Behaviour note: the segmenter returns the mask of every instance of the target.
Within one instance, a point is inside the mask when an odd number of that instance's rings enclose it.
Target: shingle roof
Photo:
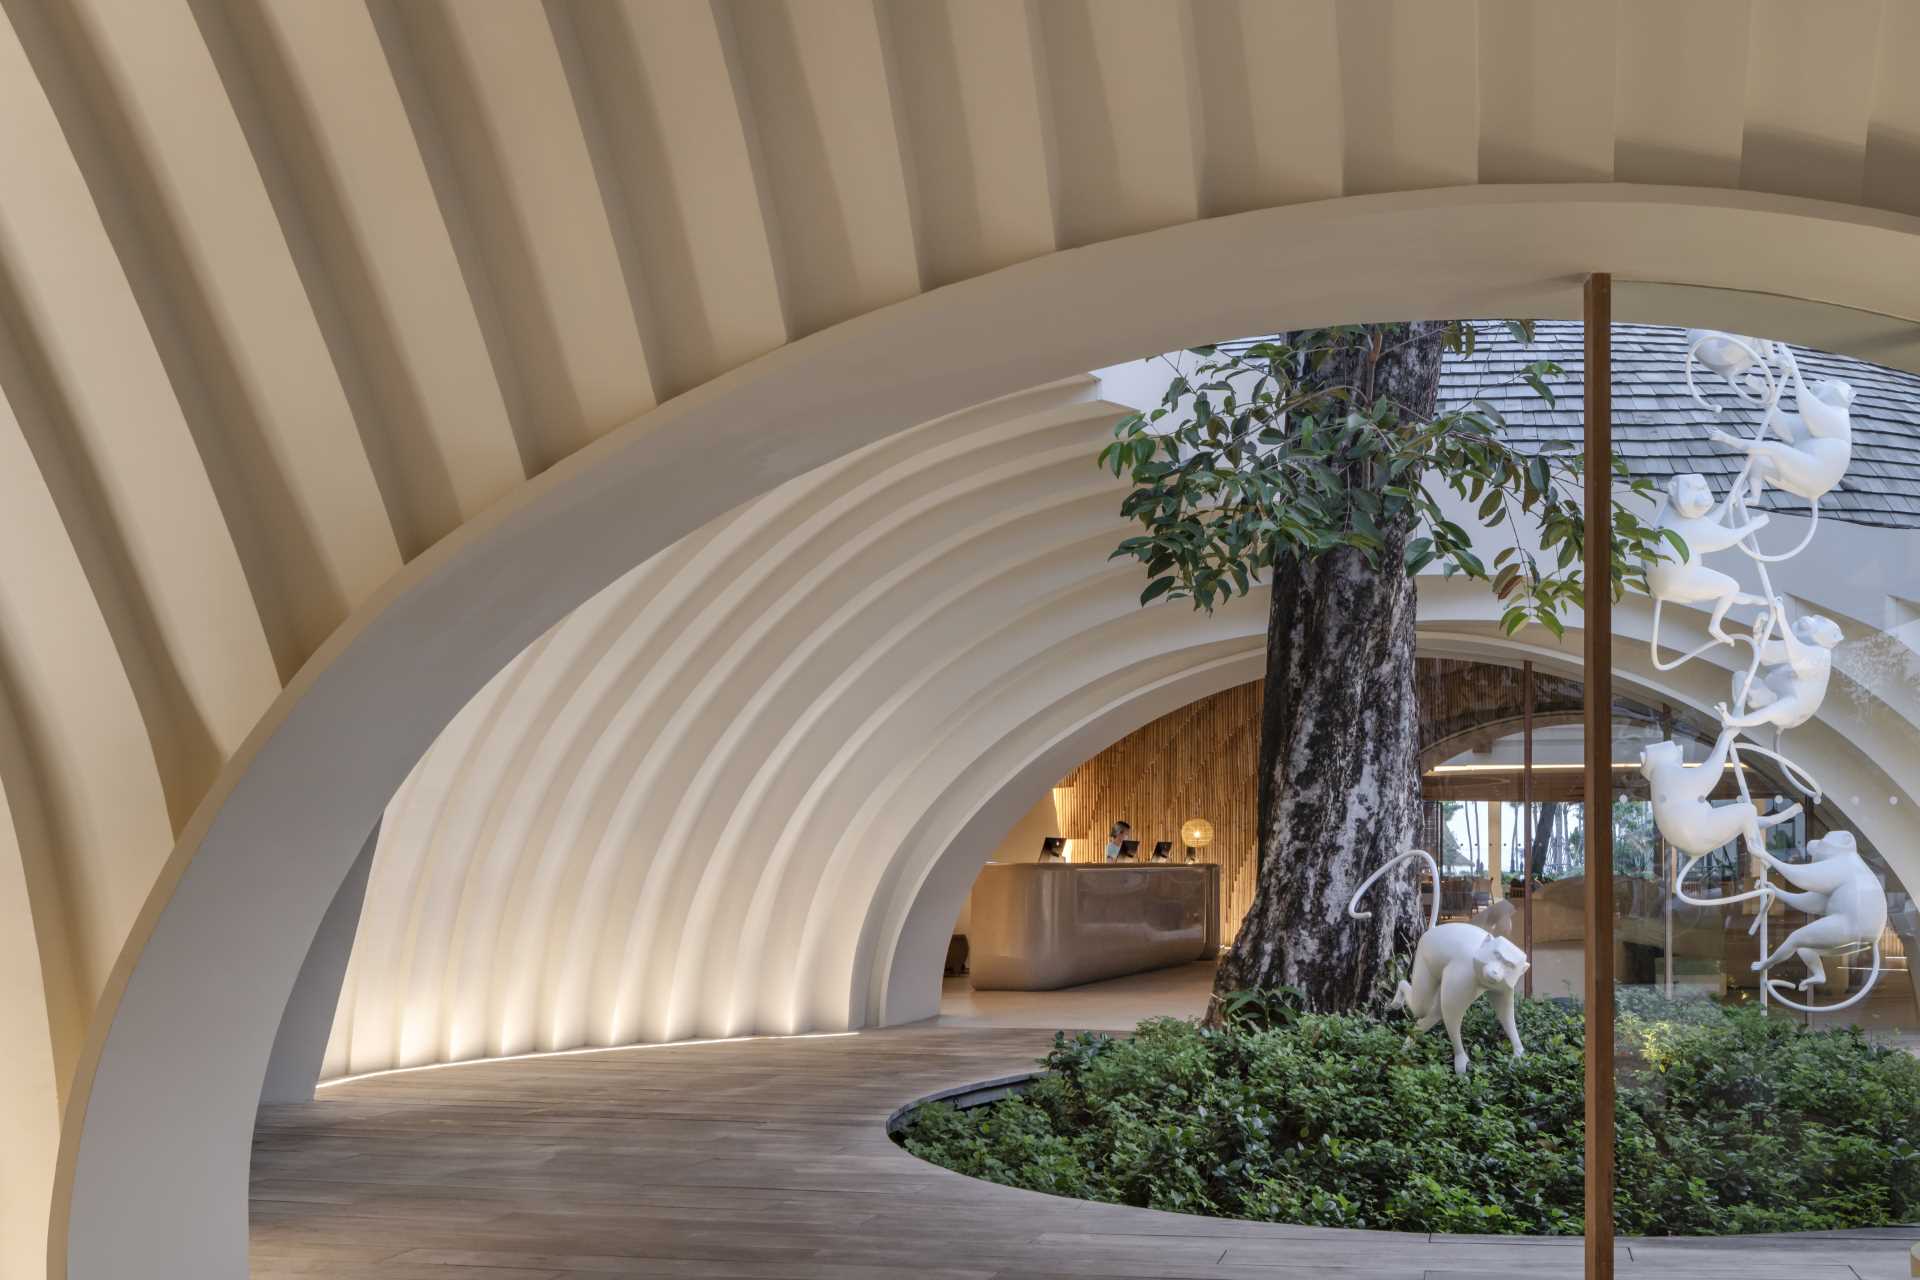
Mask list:
[[[1614,445],[1632,470],[1661,482],[1677,473],[1699,472],[1722,496],[1739,470],[1744,457],[1709,441],[1712,426],[1750,435],[1757,411],[1739,403],[1721,379],[1696,366],[1696,385],[1713,402],[1727,407],[1717,415],[1702,409],[1688,394],[1685,375],[1685,330],[1661,326],[1616,325],[1613,334]],[[1845,481],[1821,503],[1822,516],[1865,525],[1920,528],[1920,376],[1845,357],[1795,347],[1794,352],[1807,382],[1833,377],[1852,385],[1853,458]],[[1449,356],[1442,376],[1441,407],[1460,407],[1478,395],[1498,407],[1516,444],[1580,441],[1582,433],[1583,330],[1578,322],[1539,321],[1533,343],[1522,346],[1500,326],[1482,327],[1472,357]],[[1558,363],[1563,372],[1547,380],[1557,399],[1551,407],[1515,375],[1525,365],[1543,359]],[[1807,505],[1796,497],[1769,490],[1760,505],[1767,510],[1805,513]]]

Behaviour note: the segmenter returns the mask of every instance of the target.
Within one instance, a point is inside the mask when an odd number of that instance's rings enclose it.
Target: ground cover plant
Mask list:
[[[1017,1098],[963,1112],[941,1103],[919,1109],[900,1137],[910,1152],[964,1174],[1047,1193],[1215,1216],[1357,1228],[1513,1234],[1579,1234],[1582,1223],[1582,1017],[1575,1005],[1522,1000],[1519,1019],[1529,1055],[1512,1060],[1490,1014],[1478,1004],[1468,1018],[1472,1072],[1455,1076],[1443,1036],[1432,1035],[1406,1046],[1406,1020],[1392,1013],[1306,1014],[1283,991],[1244,995],[1217,1030],[1169,1018],[1142,1023],[1133,1037],[1057,1036],[1043,1073]],[[1753,1010],[1623,991],[1618,1026],[1622,1059],[1617,1112],[1617,1228],[1626,1235],[1693,1235],[1889,1226],[1920,1219],[1920,1059],[1846,1031],[1811,1033]]]

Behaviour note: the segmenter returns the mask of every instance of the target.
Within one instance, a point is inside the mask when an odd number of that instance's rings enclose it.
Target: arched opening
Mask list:
[[[1109,744],[1078,724],[1091,713],[1116,724],[1166,706],[1168,682],[1231,651],[1255,663],[1264,603],[1255,597],[1214,618],[1137,607],[1129,577],[1103,561],[1118,533],[1113,482],[1088,465],[1136,371],[1125,367],[1050,385],[900,434],[723,517],[597,596],[523,653],[459,714],[387,809],[387,841],[324,1075],[334,1078],[409,1066],[627,1043],[848,1029],[931,1017],[938,1007],[930,976],[892,961],[895,893],[902,895],[914,946],[945,945],[958,904],[894,879],[952,842],[962,891],[1020,813],[1081,760],[1068,755],[1044,775],[1024,753],[1062,750],[1051,736],[1070,729],[1088,754]],[[1514,720],[1514,706],[1471,704],[1432,746],[1459,747]],[[1579,687],[1543,674],[1542,722],[1571,717]],[[1440,652],[1504,653],[1482,636],[1436,640]],[[1484,632],[1492,605],[1469,591],[1457,605]],[[1024,801],[997,793],[998,769],[1036,790]],[[1243,866],[1225,898],[1243,910],[1251,889]],[[1534,645],[1527,653],[1564,663],[1566,646]],[[1436,581],[1428,612],[1451,607]],[[955,466],[984,452],[992,467]]]
[[[1572,677],[1541,673],[1532,716],[1523,707],[1522,665],[1508,652],[1491,661],[1464,658],[1421,658],[1424,823],[1417,842],[1434,851],[1442,868],[1440,919],[1473,919],[1524,945],[1534,994],[1577,997],[1583,965],[1580,683]],[[1177,841],[1184,812],[1218,818],[1224,839],[1191,857],[1219,869],[1209,939],[1230,941],[1248,904],[1256,854],[1250,819],[1256,788],[1252,774],[1226,772],[1242,736],[1258,730],[1257,682],[1214,693],[1141,726],[1062,774],[988,856],[998,864],[1035,863],[1047,838],[1065,839],[1064,859],[1087,866],[1107,859],[1104,838],[1112,815],[1128,814],[1144,863],[1152,840]],[[1057,930],[1056,907],[1027,906],[1017,921],[973,917],[978,877],[969,884],[944,961],[943,1015],[971,1025],[1040,1025],[1122,1029],[1147,1016],[1196,1017],[1205,1010],[1212,966],[1118,941],[1118,956],[1086,955],[1107,944],[1087,934],[1027,934],[1036,919]],[[1739,1004],[1758,1000],[1757,943],[1749,932],[1727,929],[1718,911],[1676,903],[1663,887],[1676,870],[1676,855],[1651,826],[1645,780],[1633,777],[1615,804],[1615,875],[1624,913],[1616,968],[1623,984],[1673,994],[1680,989]],[[1669,702],[1654,690],[1623,683],[1616,698],[1613,757],[1624,778],[1644,743],[1672,736],[1703,756],[1715,737],[1709,709]],[[1820,1019],[1901,1038],[1920,1033],[1920,993],[1898,958],[1873,1000],[1849,1015]],[[1919,924],[1910,887],[1870,842],[1861,845],[1896,906],[1881,939],[1884,953],[1901,959],[1913,949]],[[1737,894],[1756,872],[1735,842],[1707,858],[1692,892],[1710,897]],[[1831,797],[1774,837],[1783,850],[1859,822]],[[1056,982],[1048,963],[1077,949],[1085,965],[1142,973],[1174,967],[1152,983],[1100,977],[1087,984]],[[1781,808],[1797,792],[1769,761],[1749,765],[1752,793]],[[968,981],[965,960],[972,945],[985,945],[997,961],[986,984]],[[1009,900],[1037,890],[994,886],[988,910],[1006,911]],[[1847,995],[1848,967],[1831,972],[1829,1004]],[[1730,772],[1712,794],[1722,803],[1739,796]],[[936,918],[944,906],[931,901],[916,911]]]
[[[1127,357],[1231,332],[1386,315],[1571,314],[1574,281],[1597,261],[1625,276],[1711,288],[1764,287],[1887,313],[1898,310],[1897,269],[1915,253],[1904,231],[1803,202],[1713,193],[1564,188],[1545,196],[1518,188],[1337,201],[1183,227],[1037,262],[918,299],[783,349],[724,381],[688,394],[548,472],[513,499],[416,562],[333,638],[283,695],[187,829],[111,981],[70,1109],[55,1218],[74,1274],[243,1274],[246,1162],[254,1099],[303,953],[369,828],[436,734],[491,677],[567,611],[677,538],[776,484],[926,417]],[[899,846],[916,852],[888,866],[851,936],[829,905],[800,946],[820,948],[853,976],[850,995],[814,994],[803,1015],[859,1010],[890,1020],[925,1002],[925,960],[945,944],[920,901],[951,905],[996,835],[976,811],[920,819]],[[957,728],[954,741],[979,759],[1021,729],[982,719]],[[1665,319],[1689,319],[1745,299],[1658,293]],[[1096,724],[1118,699],[1090,696],[1076,714],[1024,729],[1034,739],[1060,738],[1062,722]],[[1113,729],[1110,722],[1035,771],[1025,794]],[[1800,266],[1749,251],[1783,236],[1809,246]],[[998,767],[1011,777],[1048,758],[1032,744],[1005,750]],[[1088,684],[1034,673],[1039,689],[1061,702]],[[669,990],[661,1007],[668,1029],[697,1003]],[[183,1169],[177,1154],[189,1146],[209,1156]],[[1114,656],[1148,662],[1153,645]],[[1155,307],[1129,305],[1149,285]],[[1801,324],[1834,320],[1816,308]]]

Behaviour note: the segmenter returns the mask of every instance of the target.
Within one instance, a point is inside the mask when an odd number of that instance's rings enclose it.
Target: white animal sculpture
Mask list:
[[[1735,642],[1722,626],[1726,614],[1735,604],[1767,604],[1766,598],[1745,593],[1736,579],[1701,562],[1702,555],[1727,550],[1767,525],[1768,517],[1762,514],[1735,528],[1723,522],[1731,496],[1717,506],[1705,478],[1694,472],[1672,477],[1654,518],[1657,528],[1673,530],[1687,546],[1684,556],[1660,561],[1647,566],[1648,589],[1655,601],[1655,627],[1652,641],[1653,661],[1660,670],[1671,669],[1703,650],[1683,656],[1669,663],[1661,661],[1658,650],[1659,616],[1665,602],[1680,605],[1712,605],[1707,631],[1721,645]]]
[[[1413,1035],[1423,1034],[1437,1022],[1444,1022],[1454,1052],[1453,1066],[1456,1073],[1466,1073],[1469,1059],[1461,1039],[1461,1023],[1467,1009],[1482,992],[1490,992],[1493,1007],[1517,1058],[1526,1055],[1515,1021],[1516,986],[1529,965],[1525,953],[1513,943],[1475,924],[1460,922],[1439,923],[1439,870],[1430,853],[1415,848],[1388,860],[1357,889],[1349,903],[1349,915],[1357,920],[1371,917],[1357,909],[1360,898],[1384,873],[1412,857],[1424,860],[1434,880],[1435,890],[1427,928],[1416,945],[1410,980],[1401,981],[1389,1007],[1407,1007],[1418,1020]]]
[[[1745,337],[1711,330],[1691,329],[1686,332],[1690,360],[1696,359],[1738,389],[1744,376],[1761,365],[1763,345]],[[1688,372],[1691,379],[1690,364]]]
[[[1789,380],[1795,391],[1796,414],[1785,413],[1776,406],[1767,415],[1758,439],[1748,439],[1717,428],[1709,434],[1714,441],[1749,454],[1748,502],[1756,502],[1767,484],[1815,503],[1839,484],[1849,466],[1851,453],[1850,406],[1855,393],[1847,383],[1824,379],[1809,390],[1789,356]]]
[[[1887,923],[1888,905],[1880,879],[1865,862],[1851,833],[1839,831],[1809,842],[1807,849],[1812,861],[1802,864],[1783,862],[1762,849],[1760,855],[1772,869],[1800,888],[1801,892],[1769,887],[1768,894],[1815,918],[1788,935],[1774,951],[1751,966],[1757,973],[1766,971],[1795,952],[1808,969],[1808,977],[1797,985],[1804,992],[1827,981],[1821,953],[1873,947],[1878,970],[1880,937]],[[1789,983],[1768,977],[1776,998],[1796,1009],[1805,1009],[1777,993]],[[1865,988],[1842,1004],[1823,1007],[1820,1012],[1847,1007],[1866,994]]]
[[[1817,713],[1827,692],[1832,666],[1832,650],[1845,638],[1838,625],[1818,614],[1805,615],[1789,627],[1785,621],[1784,601],[1776,597],[1772,605],[1773,630],[1779,634],[1777,639],[1761,639],[1768,629],[1765,616],[1754,626],[1758,663],[1767,669],[1756,677],[1745,671],[1735,671],[1732,680],[1734,706],[1744,701],[1749,710],[1743,715],[1734,715],[1724,703],[1718,708],[1724,727],[1746,729],[1769,725],[1781,731],[1803,725]]]
[[[1715,604],[1709,629],[1718,643],[1729,642],[1721,624],[1732,603],[1766,605],[1751,631],[1751,661],[1733,675],[1731,703],[1718,706],[1723,730],[1707,762],[1690,770],[1678,744],[1668,740],[1642,752],[1641,769],[1651,783],[1654,820],[1664,839],[1689,857],[1675,872],[1673,887],[1678,900],[1702,907],[1762,899],[1749,933],[1759,932],[1766,952],[1771,903],[1777,898],[1815,917],[1752,966],[1762,973],[1796,952],[1808,967],[1802,993],[1825,982],[1822,951],[1873,949],[1873,967],[1861,989],[1839,1004],[1814,1008],[1783,994],[1784,980],[1765,978],[1760,996],[1801,1012],[1832,1012],[1857,1003],[1873,988],[1883,968],[1879,936],[1888,916],[1884,890],[1847,833],[1835,833],[1809,843],[1810,864],[1787,864],[1765,849],[1762,831],[1795,817],[1800,804],[1762,819],[1751,802],[1744,775],[1738,775],[1741,801],[1719,806],[1707,801],[1727,761],[1749,752],[1770,757],[1817,802],[1821,786],[1782,753],[1735,741],[1742,732],[1770,724],[1777,732],[1804,724],[1818,712],[1830,681],[1833,650],[1844,637],[1832,620],[1812,614],[1787,627],[1783,599],[1774,595],[1766,565],[1792,558],[1809,546],[1817,530],[1821,498],[1838,486],[1851,461],[1850,385],[1826,380],[1808,389],[1789,346],[1700,329],[1688,333],[1686,377],[1697,401],[1716,414],[1722,410],[1692,387],[1696,360],[1724,378],[1740,402],[1764,414],[1754,439],[1715,429],[1711,439],[1745,453],[1748,461],[1721,508],[1707,516],[1712,497],[1698,476],[1677,477],[1655,520],[1687,541],[1689,554],[1676,564],[1648,566],[1649,588],[1656,599],[1652,659],[1667,671],[1711,647],[1704,646],[1670,664],[1660,662],[1658,641],[1662,600]],[[1763,872],[1755,889],[1707,900],[1689,896],[1685,880],[1700,858],[1737,836],[1770,869],[1798,887],[1798,892],[1776,886]],[[1748,538],[1760,522],[1728,530],[1725,516],[1741,519],[1769,485],[1810,503],[1809,527],[1798,545],[1781,554],[1763,554]],[[1760,580],[1761,597],[1744,596],[1732,579],[1696,564],[1695,555],[1736,545],[1752,562]],[[1797,413],[1785,413],[1780,402],[1790,387]],[[1679,519],[1664,521],[1670,503]]]
[[[1671,739],[1648,746],[1641,752],[1640,771],[1650,782],[1654,821],[1664,839],[1692,858],[1702,857],[1739,836],[1755,854],[1764,854],[1762,830],[1792,819],[1801,811],[1798,803],[1778,813],[1761,817],[1751,803],[1737,801],[1718,806],[1707,799],[1721,778],[1738,730],[1726,727],[1706,760],[1697,766],[1687,766],[1681,744]]]

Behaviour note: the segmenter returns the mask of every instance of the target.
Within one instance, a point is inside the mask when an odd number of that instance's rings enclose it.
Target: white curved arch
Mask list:
[[[871,923],[892,948],[873,964],[872,979],[887,995],[869,1006],[868,1017],[880,1024],[911,1020],[936,1007],[941,959],[951,921],[980,866],[1016,816],[1073,765],[1143,722],[1124,716],[1118,722],[1127,726],[1104,740],[1097,732],[1076,738],[1072,749],[1025,769],[1019,782],[985,800],[956,781],[945,800],[966,803],[970,796],[993,816],[937,852],[937,861]],[[1874,690],[1871,696],[1824,710],[1821,716],[1796,730],[1795,748],[1812,766],[1862,792],[1871,802],[1843,805],[1849,820],[1878,848],[1890,869],[1910,892],[1920,884],[1920,770],[1887,767],[1915,760],[1916,724]],[[1525,659],[1578,678],[1581,638],[1576,628],[1560,643],[1535,630],[1510,638],[1497,625],[1486,590],[1478,583],[1422,577],[1418,644],[1423,654],[1516,662]],[[1723,697],[1730,664],[1680,680],[1651,666],[1643,646],[1616,649],[1615,686],[1627,695],[1663,697],[1705,715]],[[1258,646],[1221,668],[1222,682],[1201,681],[1187,701],[1261,675],[1265,652]],[[1651,631],[1651,607],[1638,600],[1615,609],[1616,636],[1644,640]],[[1856,531],[1864,544],[1881,531]],[[912,867],[909,849],[902,848],[902,865]]]
[[[244,1121],[267,1033],[229,1038],[221,1020],[269,1026],[297,953],[372,819],[447,719],[547,626],[660,547],[784,480],[927,416],[1143,353],[1281,324],[1448,314],[1571,316],[1578,275],[1611,268],[1620,317],[1713,323],[1920,369],[1913,317],[1911,107],[1897,94],[1808,95],[1894,78],[1920,48],[1920,26],[1902,8],[1733,5],[1743,40],[1721,40],[1721,12],[1553,5],[1515,25],[1408,2],[1374,6],[731,0],[416,2],[10,0],[0,18],[0,523],[0,936],[9,939],[0,1042],[0,1132],[21,1136],[0,1183],[0,1271],[81,1272],[238,1273]],[[496,851],[611,803],[612,790],[527,784],[477,825]],[[474,929],[408,963],[521,970]],[[1306,49],[1318,112],[1297,111],[1298,84],[1267,73]],[[467,1040],[471,1007],[445,1005],[432,1038]],[[142,1112],[164,1096],[180,1127]]]
[[[624,571],[731,506],[920,418],[1144,351],[1167,349],[1222,333],[1390,315],[1570,314],[1575,280],[1597,265],[1629,277],[1720,287],[1767,285],[1897,315],[1906,297],[1896,284],[1920,259],[1910,220],[1789,198],[1725,192],[1571,186],[1459,190],[1356,198],[1214,220],[1058,255],[928,294],[820,333],[667,403],[630,428],[582,449],[403,569],[310,659],[231,761],[174,848],[112,974],[81,1065],[65,1130],[56,1223],[78,1274],[109,1274],[124,1264],[202,1274],[239,1271],[248,1118],[235,1100],[253,1095],[302,951],[364,832],[435,733],[484,682],[550,624]],[[203,1177],[183,1177],[172,1144],[187,1131],[206,1154]],[[1790,240],[1823,269],[1762,261],[1766,245]],[[199,1223],[200,1232],[169,1255],[167,1223]],[[172,1100],[167,1117],[151,1114],[156,1092]]]
[[[606,591],[618,599],[640,582],[663,594],[715,580],[704,548],[751,547],[758,558],[659,623],[629,615],[622,651],[660,654],[653,680],[600,682],[631,700],[595,721],[565,715],[572,696],[546,693],[545,721],[520,733],[478,699],[430,753],[481,757],[514,745],[518,808],[552,804],[530,792],[571,789],[556,760],[624,759],[596,785],[614,794],[605,822],[528,845],[523,824],[505,841],[475,829],[500,803],[493,769],[475,769],[453,794],[466,828],[444,817],[445,787],[411,787],[389,810],[385,839],[372,897],[444,897],[432,937],[409,917],[369,924],[328,1064],[329,1074],[586,1045],[847,1029],[934,1013],[939,959],[962,892],[1012,816],[1079,760],[1156,713],[1261,672],[1264,596],[1204,619],[1177,607],[1140,610],[1134,566],[1106,558],[1127,529],[1114,512],[1121,485],[1089,464],[1121,406],[1098,396],[1106,381],[1086,377],[1010,398],[901,434],[709,525],[695,537]],[[1558,663],[1577,674],[1577,650],[1539,633],[1505,638],[1484,587],[1430,577],[1421,581],[1422,651]],[[1883,789],[1872,759],[1914,734],[1910,691],[1894,686],[1833,712],[1800,736],[1855,788]],[[574,614],[489,687],[548,690],[601,644],[608,607]],[[453,966],[382,970],[383,931],[406,929],[416,945],[443,956],[510,923],[566,942],[494,964],[479,953]],[[1714,680],[1657,673],[1639,656],[1622,658],[1622,686],[1705,711],[1721,693]],[[461,888],[425,887],[413,867],[440,857],[442,840],[465,849]],[[353,1031],[361,1000],[408,1013],[388,1043]],[[1908,876],[1909,832],[1863,811]],[[1827,578],[1811,570],[1797,587],[1837,614]],[[1843,527],[1839,536],[1883,553],[1894,534]],[[503,998],[493,973],[546,967]],[[1649,624],[1639,603],[1622,606],[1619,629],[1630,637]],[[989,455],[985,469],[954,462]]]
[[[1187,655],[1172,670],[1149,668],[1143,681],[1131,669],[1114,674],[1120,691],[1098,684],[1043,709],[981,757],[969,787],[956,787],[941,810],[930,810],[904,852],[881,908],[870,915],[862,940],[864,1003],[853,1007],[876,1025],[911,1021],[938,1007],[941,955],[954,918],[978,871],[1022,810],[1077,763],[1144,724],[1193,701],[1259,677],[1265,668],[1264,628]]]

